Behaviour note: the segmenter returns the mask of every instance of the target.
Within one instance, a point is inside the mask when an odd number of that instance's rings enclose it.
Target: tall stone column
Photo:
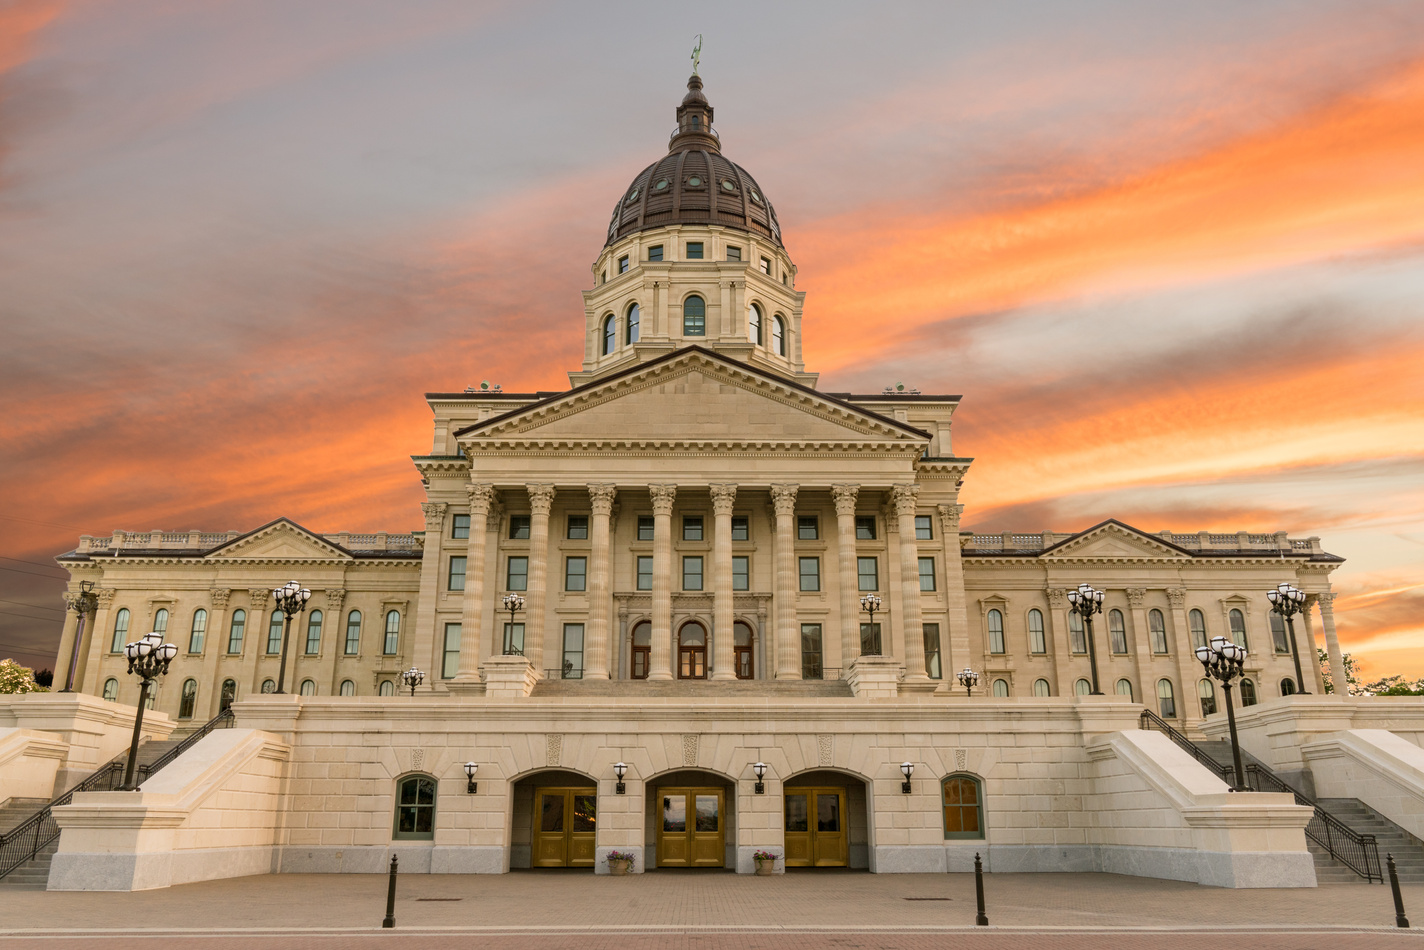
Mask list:
[[[906,670],[905,685],[934,688],[937,684],[928,677],[925,664],[917,543],[914,523],[919,485],[897,485],[892,489],[901,545],[902,619],[902,632]]]
[[[589,567],[588,588],[589,607],[584,672],[584,678],[603,679],[610,677],[610,623],[612,612],[610,573],[610,528],[611,516],[617,488],[611,484],[589,485],[592,512],[591,535],[591,559]]]
[[[1178,693],[1181,701],[1177,703],[1177,713],[1186,728],[1194,728],[1201,720],[1199,705],[1195,701],[1195,684],[1201,675],[1201,667],[1195,656],[1185,604],[1186,592],[1185,588],[1171,588],[1167,590],[1173,626],[1173,636],[1170,644],[1177,656],[1177,667],[1180,686]],[[1161,714],[1157,702],[1155,681],[1143,684],[1143,702],[1152,711]]]
[[[846,672],[860,653],[858,587],[856,561],[855,514],[859,486],[852,484],[838,484],[831,488],[837,515],[837,544],[838,598],[841,617],[841,668]]]
[[[437,627],[437,608],[443,577],[441,568],[442,564],[444,526],[448,505],[441,502],[426,502],[421,505],[425,520],[419,593],[413,649],[413,666],[429,671],[425,684],[431,688],[440,675],[439,662],[443,649]],[[339,615],[339,606],[337,615],[327,624],[337,638],[344,638],[344,621]],[[339,639],[333,644],[336,651],[342,650]]]
[[[482,658],[482,622],[486,597],[485,586],[485,563],[488,517],[494,494],[493,485],[486,483],[473,483],[467,486],[470,519],[467,543],[465,588],[463,592],[459,664],[455,680],[458,684],[472,684],[479,681]]]
[[[1308,658],[1315,685],[1314,694],[1325,695],[1322,665],[1319,661],[1311,614],[1314,599],[1313,595],[1308,595],[1305,606],[1298,615],[1302,628],[1297,631],[1298,649],[1302,651],[1302,669]],[[1303,634],[1304,639],[1298,639]]]
[[[777,678],[801,679],[799,631],[795,630],[795,603],[797,580],[794,553],[794,513],[798,486],[793,484],[779,484],[771,487],[776,527],[775,558],[776,570],[774,594],[775,614],[773,641]]]
[[[671,544],[671,517],[676,495],[676,485],[653,485],[649,487],[654,513],[654,550],[651,631],[648,680],[669,680],[673,678],[671,667],[671,625],[672,619],[671,596],[672,561]]]
[[[65,606],[65,618],[56,660],[53,666],[53,689],[57,691],[63,690],[68,682],[69,672],[72,664],[75,670],[75,683],[69,688],[77,689],[80,683],[78,675],[78,657],[83,645],[75,643],[80,615],[76,608],[80,603],[80,592],[67,590],[61,593]],[[89,633],[95,618],[86,610],[84,614],[84,631]]]
[[[1332,685],[1336,694],[1341,696],[1350,695],[1350,691],[1342,649],[1338,639],[1333,612],[1333,604],[1336,594],[1332,592],[1323,592],[1316,595],[1326,641],[1327,654],[1331,668]],[[1309,645],[1312,651],[1316,648],[1312,639]]]
[[[1067,590],[1054,587],[1045,591],[1050,606],[1049,617],[1053,647],[1053,661],[1055,676],[1055,695],[1062,697],[1073,697],[1073,656],[1069,639]]]
[[[263,677],[258,674],[263,659],[267,657],[266,644],[270,621],[266,607],[272,591],[267,588],[249,590],[249,603],[243,645],[243,672],[237,678],[239,690],[246,689],[252,693],[259,693]],[[363,628],[363,639],[369,628],[369,618],[366,618],[367,627]],[[293,693],[298,691],[294,683]],[[276,678],[274,669],[272,680]]]
[[[527,488],[531,506],[531,518],[526,610],[525,655],[538,676],[542,676],[544,650],[547,630],[545,614],[547,583],[547,564],[549,544],[549,518],[556,487],[548,484],[528,484]]]
[[[1140,700],[1145,697],[1148,684],[1152,677],[1152,657],[1151,646],[1148,641],[1148,626],[1145,605],[1146,589],[1130,588],[1126,590],[1133,628],[1132,632],[1135,652],[1135,664],[1140,693],[1136,698]]]
[[[733,643],[734,605],[732,566],[731,522],[737,487],[732,484],[715,484],[710,486],[714,515],[713,546],[713,584],[714,588],[713,607],[713,680],[727,680],[736,678]]]
[[[948,623],[947,642],[948,655],[942,661],[946,686],[952,683],[951,672],[973,665],[970,653],[970,638],[960,535],[960,520],[964,506],[957,504],[943,504],[936,507],[940,518],[944,549],[947,619]]]
[[[94,621],[94,635],[89,638],[89,646],[81,655],[80,673],[76,678],[76,689],[80,689],[79,683],[84,684],[81,691],[93,695],[98,695],[100,691],[99,679],[103,656],[109,645],[112,634],[110,627],[111,608],[117,592],[115,588],[99,588],[95,592],[99,599],[99,605]]]
[[[209,708],[208,719],[217,714],[220,701],[221,683],[217,673],[220,658],[225,654],[227,629],[226,612],[230,589],[210,589],[210,607],[201,663],[202,671],[199,680],[199,703]],[[199,714],[195,707],[195,717]]]

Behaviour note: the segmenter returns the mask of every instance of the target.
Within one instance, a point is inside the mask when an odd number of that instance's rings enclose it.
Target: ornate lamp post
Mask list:
[[[77,669],[77,662],[79,657],[87,618],[97,607],[98,598],[93,592],[94,582],[85,580],[80,583],[80,593],[74,596],[72,606],[77,616],[77,623],[71,658],[63,692],[71,692]]]
[[[1078,614],[1084,622],[1091,668],[1091,695],[1103,695],[1100,689],[1092,620],[1093,616],[1102,612],[1104,592],[1095,589],[1084,582],[1078,589],[1068,591],[1067,596],[1070,603],[1072,612]]]
[[[872,649],[868,650],[864,649],[864,642],[862,646],[862,653],[868,655],[880,655],[882,651],[879,634],[875,626],[874,618],[875,612],[883,608],[883,599],[875,594],[867,594],[860,599],[861,609],[869,613],[870,619],[869,623]]]
[[[1195,654],[1202,663],[1207,674],[1221,683],[1225,697],[1233,759],[1235,783],[1231,791],[1250,791],[1245,782],[1231,693],[1233,680],[1242,674],[1247,653],[1246,649],[1233,643],[1223,636],[1211,638],[1209,645],[1196,648]]]
[[[410,689],[411,695],[413,698],[416,690],[421,684],[425,676],[424,672],[419,670],[413,666],[409,669],[401,674],[401,679],[404,685]]]
[[[525,655],[522,649],[515,649],[512,638],[516,612],[523,609],[525,604],[525,597],[511,592],[504,595],[502,599],[503,609],[510,612],[509,631],[506,635],[503,653],[507,655]]]
[[[118,790],[136,790],[135,780],[136,762],[143,718],[150,690],[156,683],[157,677],[167,673],[171,661],[179,651],[176,645],[162,642],[162,635],[156,631],[148,634],[139,640],[126,645],[124,651],[128,661],[128,672],[141,677],[140,695],[135,717],[135,722],[124,779]]]
[[[311,594],[310,590],[302,587],[295,581],[291,581],[281,587],[273,589],[273,594],[276,605],[285,615],[285,623],[280,660],[279,673],[275,692],[279,694],[284,693],[284,684],[291,628],[293,618],[304,611]]]
[[[977,685],[979,678],[979,674],[971,669],[967,667],[956,675],[959,682],[966,690],[966,696],[972,697],[972,688]]]
[[[1282,617],[1287,626],[1291,650],[1294,661],[1297,692],[1304,694],[1310,693],[1305,689],[1299,652],[1293,622],[1294,615],[1303,609],[1306,599],[1305,593],[1289,584],[1283,582],[1274,590],[1267,592],[1267,597],[1272,605],[1271,609]]]

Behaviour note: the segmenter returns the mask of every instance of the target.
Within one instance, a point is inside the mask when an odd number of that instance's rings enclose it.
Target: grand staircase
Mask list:
[[[601,697],[617,697],[635,699],[664,698],[732,698],[780,700],[796,700],[808,698],[853,698],[849,683],[841,680],[641,680],[544,678],[536,683],[531,693],[531,698],[567,697],[573,699]]]

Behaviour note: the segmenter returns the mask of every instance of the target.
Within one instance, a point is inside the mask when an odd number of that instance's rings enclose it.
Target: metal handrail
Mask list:
[[[1231,766],[1222,765],[1199,748],[1190,740],[1163,719],[1147,709],[1143,709],[1140,715],[1140,728],[1146,730],[1154,727],[1161,731],[1182,749],[1190,754],[1200,763],[1215,773],[1230,785],[1234,782],[1234,772]]]

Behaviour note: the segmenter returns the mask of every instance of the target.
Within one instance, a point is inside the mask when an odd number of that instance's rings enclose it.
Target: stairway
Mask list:
[[[534,685],[530,698],[573,698],[618,697],[636,699],[659,698],[733,698],[758,699],[853,698],[849,683],[841,680],[730,680],[724,681],[686,680],[543,679]]]
[[[1387,878],[1387,870],[1383,867],[1387,853],[1393,854],[1400,883],[1424,883],[1424,843],[1404,829],[1380,815],[1359,799],[1318,799],[1318,804],[1348,827],[1361,834],[1373,834],[1376,838],[1383,872]],[[1349,868],[1332,860],[1324,848],[1307,838],[1307,843],[1315,859],[1318,880],[1322,883],[1355,883],[1363,880]]]

